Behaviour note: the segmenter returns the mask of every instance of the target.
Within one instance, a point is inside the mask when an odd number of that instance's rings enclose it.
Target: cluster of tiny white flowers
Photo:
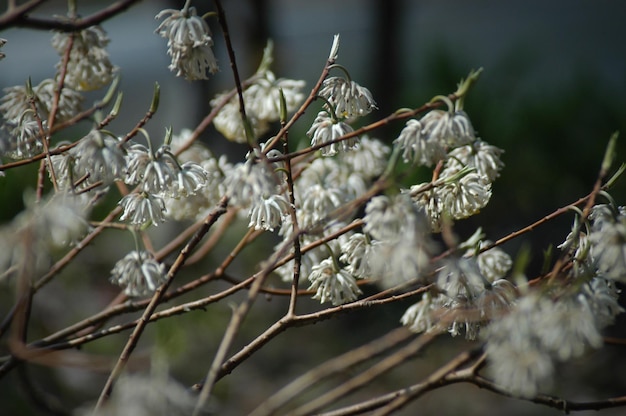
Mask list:
[[[320,111],[314,121],[311,127],[307,133],[311,138],[311,145],[315,146],[323,144],[329,144],[321,149],[322,156],[332,156],[336,154],[340,151],[345,151],[353,149],[357,142],[356,136],[339,142],[333,142],[337,139],[345,135],[354,131],[352,127],[345,122],[333,119],[327,111]]]
[[[350,123],[358,118],[369,114],[372,110],[377,108],[376,104],[370,91],[349,78],[332,76],[325,78],[317,95],[325,101],[323,110],[319,111],[307,134],[311,139],[311,146],[326,145],[321,148],[322,156],[332,156],[338,153],[354,149],[358,141],[358,137],[354,136],[340,140],[344,136],[354,131]],[[338,55],[339,39],[336,35],[331,52],[330,59],[335,60]],[[341,67],[347,74],[345,68]]]
[[[126,166],[125,153],[120,141],[118,138],[100,130],[93,130],[79,141],[78,145],[74,147],[65,155],[58,155],[52,160],[62,159],[67,162],[71,161],[70,166],[61,169],[62,180],[71,186],[70,180],[76,180],[88,174],[88,177],[84,184],[89,184],[101,181],[106,185],[123,178]]]
[[[281,116],[280,111],[281,93],[284,98],[287,113],[295,112],[304,99],[303,89],[305,85],[304,81],[281,78],[277,79],[273,72],[264,67],[263,61],[261,67],[253,78],[253,82],[243,93],[246,115],[254,139],[257,139],[269,130],[271,123],[280,120]],[[242,117],[238,97],[235,95],[227,101],[219,111],[213,121],[214,127],[229,140],[240,143],[247,143],[248,139]],[[222,104],[228,94],[219,94],[210,101],[211,106],[215,108]]]
[[[591,247],[590,253],[594,264],[604,277],[623,282],[626,282],[626,213],[622,208],[614,209],[613,207],[599,206],[594,209],[595,213],[592,216],[591,231],[588,236]]]
[[[599,348],[602,344],[602,338],[599,332],[604,326],[612,322],[615,315],[622,311],[617,302],[617,292],[605,281],[597,278],[583,285],[578,295],[563,295],[556,301],[538,291],[534,291],[521,298],[509,314],[491,324],[485,332],[487,343],[486,351],[491,363],[491,371],[496,382],[512,393],[524,397],[534,397],[541,388],[548,384],[553,374],[555,360],[562,361],[581,356],[588,347]]]
[[[143,296],[152,294],[160,286],[166,281],[166,275],[165,266],[154,259],[153,255],[145,251],[132,251],[123,258],[117,262],[111,272],[111,282],[124,287],[124,293],[128,296]]]
[[[181,165],[172,152],[168,144],[161,145],[155,152],[141,144],[133,144],[128,149],[126,158],[125,183],[138,186],[139,193],[127,195],[120,201],[120,205],[125,209],[121,218],[130,220],[131,224],[140,225],[151,223],[157,225],[165,220],[165,212],[166,206],[163,198],[170,198],[179,199],[195,194],[207,184],[208,174],[200,164],[190,161],[185,162]],[[168,130],[168,135],[172,134]]]
[[[171,58],[170,70],[176,72],[176,76],[182,76],[189,80],[197,80],[208,79],[207,71],[213,74],[220,70],[212,50],[213,42],[209,26],[203,18],[198,16],[195,8],[186,6],[181,10],[169,9],[163,10],[156,15],[156,20],[167,16],[155,31],[162,37],[168,39],[168,54]]]
[[[191,219],[198,220],[203,218],[219,201],[226,193],[226,187],[223,181],[233,168],[227,160],[226,155],[221,155],[218,160],[202,143],[195,141],[185,150],[178,155],[178,160],[183,163],[192,162],[199,164],[204,170],[207,182],[193,194],[189,194],[184,197],[174,197],[167,195],[162,196],[166,207],[164,216],[176,220]],[[177,152],[188,140],[192,132],[188,129],[184,129],[177,135],[173,135],[171,145],[172,151]]]
[[[341,153],[334,157],[318,157],[307,165],[294,182],[295,211],[299,227],[316,229],[315,234],[307,234],[301,237],[303,243],[311,243],[321,236],[329,234],[347,224],[357,212],[346,212],[342,220],[331,220],[332,214],[346,204],[361,196],[369,186],[384,170],[390,149],[378,140],[364,136],[363,142],[350,152]],[[335,272],[342,274],[348,273],[355,279],[374,278],[370,264],[369,255],[364,254],[371,251],[372,244],[363,242],[361,246],[365,251],[361,252],[355,248],[349,249],[350,243],[364,234],[354,233],[329,242],[332,252],[323,246],[308,251],[302,255],[302,276],[309,276],[313,267],[331,256],[340,260],[332,266],[336,269],[338,264],[340,269]],[[293,274],[293,260],[275,271],[286,281],[291,281]],[[293,225],[291,217],[286,215],[278,234],[284,238],[290,237]]]
[[[319,264],[313,266],[308,278],[311,284],[308,290],[315,290],[316,292],[313,298],[319,300],[321,304],[329,301],[334,305],[342,304],[356,300],[358,296],[362,293],[358,286],[354,277],[345,270],[338,267],[336,261],[331,258],[323,259]]]
[[[607,204],[593,206],[588,219],[582,221],[577,214],[571,231],[559,248],[572,256],[573,266],[565,277],[572,282],[569,289],[534,290],[522,296],[508,314],[492,323],[484,333],[487,344],[486,350],[491,364],[491,372],[496,382],[512,394],[524,397],[533,397],[552,380],[556,361],[564,361],[581,356],[589,348],[599,348],[602,344],[601,330],[614,321],[615,316],[623,311],[618,302],[619,293],[613,281],[623,281],[625,263],[624,258],[626,213],[623,208]]]
[[[70,247],[88,230],[87,218],[90,213],[90,209],[81,198],[70,193],[59,192],[53,194],[44,201],[35,202],[34,195],[25,195],[26,210],[19,214],[13,222],[0,228],[0,270],[6,271],[15,266],[26,268],[34,267],[36,271],[47,265],[50,259],[50,253],[56,249]]]
[[[500,171],[504,165],[500,158],[503,150],[492,145],[490,145],[480,139],[476,139],[473,143],[455,148],[450,151],[446,160],[445,170],[454,171],[459,171],[465,167],[475,168],[478,174],[485,177],[491,182],[495,180],[499,175]]]
[[[476,255],[476,251],[490,243],[486,240],[481,240],[483,236],[480,229],[465,242],[459,245],[468,249],[464,257],[444,259],[439,265],[439,269],[434,280],[438,295],[426,295],[416,304],[409,308],[401,319],[402,323],[415,332],[430,331],[447,331],[454,336],[464,332],[467,339],[474,339],[480,334],[480,329],[492,319],[502,316],[513,306],[518,295],[514,285],[504,278],[513,264],[511,258],[497,246]]]
[[[262,198],[266,199],[275,194],[278,185],[272,166],[266,163],[262,160],[257,160],[249,154],[246,162],[237,164],[229,173],[224,182],[226,189],[226,193],[230,198],[231,204],[242,208],[248,208]]]
[[[342,77],[327,77],[324,81],[319,91],[320,96],[326,98],[331,106],[333,106],[335,114],[340,117],[348,119],[369,114],[372,110],[377,108],[376,104],[370,91],[364,87],[351,80],[348,80]]]
[[[76,91],[89,91],[99,89],[109,84],[118,69],[111,64],[106,47],[110,43],[106,33],[100,26],[92,26],[72,34],[62,32],[56,33],[52,39],[52,45],[62,57],[65,52],[72,36],[73,41],[65,76],[65,84]],[[57,70],[61,69],[62,63],[57,63]]]
[[[39,84],[32,87],[33,100],[35,109],[31,108],[29,93],[26,86],[12,86],[4,89],[5,94],[0,100],[0,110],[3,120],[3,127],[10,133],[0,139],[0,150],[3,156],[7,156],[16,159],[23,159],[39,153],[43,150],[43,142],[46,131],[48,117],[54,101],[56,82],[51,79],[45,79]],[[69,119],[79,112],[83,98],[78,92],[70,88],[63,88],[60,94],[55,120],[61,122]]]
[[[165,221],[165,204],[162,197],[143,191],[138,193],[130,193],[126,195],[120,200],[119,204],[123,209],[123,213],[120,218],[121,221],[127,221],[131,224],[140,226],[149,223],[157,225]]]
[[[411,200],[405,193],[399,193],[392,197],[380,196],[372,198],[365,208],[364,224],[363,231],[371,235],[372,255],[368,260],[374,276],[385,286],[391,287],[422,278],[430,269],[430,259],[436,250],[436,245],[431,239],[425,215]]]

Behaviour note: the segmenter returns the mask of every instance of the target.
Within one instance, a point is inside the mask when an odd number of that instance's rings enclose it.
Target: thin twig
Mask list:
[[[62,19],[46,19],[27,16],[29,12],[40,4],[45,2],[45,0],[31,0],[31,1],[15,9],[0,16],[0,31],[12,26],[25,27],[43,30],[55,30],[69,32],[82,30],[98,24],[119,14],[141,0],[120,0],[110,5],[87,17],[70,21]]]
[[[156,291],[142,315],[122,352],[103,389],[95,408],[96,411],[101,407],[112,391],[113,385],[123,370],[151,316],[159,303],[163,295],[184,263],[186,259],[204,236],[218,219],[222,215],[226,212],[226,207],[228,202],[227,198],[223,198],[219,206],[208,215],[202,227],[182,250],[174,263],[170,268],[166,280]]]
[[[414,356],[435,339],[438,335],[426,333],[416,337],[416,339],[400,349],[394,354],[383,359],[376,364],[352,378],[347,382],[323,394],[292,411],[288,413],[290,416],[309,415],[319,409],[332,403],[384,374]]]
[[[252,412],[250,416],[268,416],[274,414],[281,407],[291,400],[295,398],[308,388],[326,378],[332,375],[343,372],[367,360],[374,358],[379,355],[398,345],[414,335],[404,328],[398,328],[371,342],[349,351],[326,362],[303,374],[284,387],[264,402]]]

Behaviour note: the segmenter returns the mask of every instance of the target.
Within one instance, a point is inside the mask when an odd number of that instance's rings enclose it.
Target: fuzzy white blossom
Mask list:
[[[197,399],[187,387],[164,375],[133,374],[131,375],[124,375],[116,382],[116,386],[109,400],[95,412],[90,408],[78,416],[116,416],[124,414],[136,416],[187,416],[193,413]]]
[[[543,313],[551,308],[551,300],[535,295],[527,295],[522,298],[512,312],[491,324],[485,333],[487,341],[486,351],[490,364],[489,369],[496,383],[512,394],[523,397],[534,397],[540,389],[546,387],[550,384],[554,371],[553,357],[542,345],[536,333],[536,326],[542,324]]]
[[[340,77],[330,77],[325,79],[320,89],[318,94],[326,99],[332,105],[337,116],[344,118],[350,118],[369,114],[372,110],[377,108],[376,104],[369,90],[353,81]]]
[[[283,194],[274,194],[266,198],[262,197],[258,200],[254,201],[249,211],[250,221],[247,227],[253,227],[257,230],[262,229],[272,231],[282,223],[282,219],[288,214],[289,202]]]
[[[229,140],[239,143],[247,143],[248,139],[246,135],[245,127],[241,115],[239,102],[234,95],[230,100],[227,101],[219,111],[213,120],[214,127]],[[256,139],[269,130],[269,125],[268,121],[260,118],[254,114],[246,112],[247,120],[250,126],[253,139]],[[210,101],[210,105],[215,109],[226,99],[226,94],[218,94],[215,98]]]
[[[88,173],[90,182],[102,181],[106,184],[111,184],[114,180],[122,178],[126,164],[125,155],[120,145],[120,141],[116,138],[103,133],[98,130],[93,130],[82,138],[77,146],[71,150],[72,155],[76,162],[75,171],[79,177]]]
[[[118,68],[111,64],[106,47],[110,41],[105,32],[100,26],[92,26],[83,30],[71,33],[61,32],[55,33],[52,39],[52,45],[62,57],[65,53],[70,43],[70,38],[74,39],[67,64],[65,78],[65,84],[78,91],[89,91],[99,89],[109,84]],[[61,69],[62,63],[57,63],[57,70]]]
[[[302,102],[305,96],[302,90],[305,86],[305,82],[301,80],[294,80],[282,78],[277,79],[273,72],[268,70],[263,72],[263,76],[259,77],[251,86],[244,91],[244,101],[246,104],[246,112],[251,114],[259,120],[268,121],[276,121],[280,119],[280,98],[281,90],[285,100],[286,110],[289,113],[294,112]]]
[[[387,166],[390,152],[390,148],[378,139],[368,137],[367,135],[361,135],[358,143],[352,151],[348,152],[342,152],[339,156],[342,163],[346,165],[349,170],[368,180],[372,180],[380,176],[384,171]]]
[[[320,111],[314,121],[311,127],[306,133],[311,139],[311,145],[314,146],[328,144],[320,149],[323,156],[332,156],[336,154],[340,151],[347,151],[353,149],[357,143],[357,138],[353,137],[338,142],[330,143],[345,135],[354,131],[351,126],[344,122],[333,119],[326,111]]]
[[[623,282],[626,281],[626,216],[621,213],[611,215],[601,214],[597,208],[591,226],[591,231],[588,237],[591,245],[591,254],[597,267],[604,277]]]
[[[197,80],[208,79],[207,71],[213,74],[220,70],[212,50],[213,41],[209,27],[205,20],[198,16],[195,7],[185,7],[181,10],[167,9],[163,10],[156,15],[156,20],[167,16],[155,31],[162,37],[168,39],[168,54],[171,58],[170,70],[175,71],[177,76],[182,76],[188,80]]]
[[[207,183],[207,173],[202,166],[194,162],[186,162],[179,166],[174,179],[168,192],[171,197],[185,197],[191,195],[193,195]]]
[[[323,259],[318,265],[313,266],[308,278],[311,283],[308,289],[316,291],[312,299],[317,299],[321,303],[330,302],[334,305],[338,305],[353,301],[362,293],[357,284],[355,278],[346,271],[338,268],[335,261],[331,258]]]
[[[522,297],[510,313],[500,319],[494,321],[485,333],[487,341],[486,351],[491,364],[491,371],[496,382],[506,390],[523,397],[531,397],[537,394],[541,388],[549,383],[553,374],[555,360],[563,361],[582,355],[587,348],[599,348],[602,344],[598,323],[594,316],[593,291],[584,290],[579,296],[565,295],[555,300],[539,292],[531,292]]]
[[[227,190],[227,194],[230,198],[230,204],[243,208],[247,208],[261,198],[267,198],[271,195],[275,194],[277,184],[275,176],[268,165],[260,160],[255,162],[254,158],[250,157],[245,163],[241,163],[237,165],[229,172],[225,179],[224,185]]]
[[[394,144],[403,150],[403,158],[405,162],[419,165],[430,166],[436,163],[444,158],[446,154],[444,145],[437,137],[423,134],[423,127],[420,121],[413,119],[408,121],[398,137],[394,140]]]
[[[476,257],[478,266],[481,273],[489,282],[493,282],[504,277],[511,268],[512,266],[512,260],[510,256],[499,247],[493,247],[481,253]],[[491,244],[491,242],[487,240],[480,242],[478,247],[481,249]],[[467,254],[471,254],[473,250],[469,249]]]
[[[43,144],[41,130],[39,123],[36,119],[32,110],[25,110],[17,122],[10,121],[6,123],[10,133],[0,142],[0,149],[3,154],[14,159],[23,159],[33,156],[42,152],[43,148]],[[46,128],[47,122],[42,120],[42,127]]]
[[[446,168],[456,170],[460,170],[465,167],[475,168],[477,173],[485,177],[492,182],[497,178],[504,165],[500,158],[501,154],[505,151],[478,139],[470,144],[452,149],[448,154],[446,162]]]
[[[131,224],[136,225],[143,225],[150,223],[157,225],[165,221],[164,213],[166,208],[163,199],[158,196],[145,192],[131,193],[122,198],[119,204],[123,209],[123,213],[119,220],[123,221],[127,221]]]
[[[80,112],[83,99],[83,96],[77,91],[67,86],[61,90],[59,96],[56,116],[55,121],[60,122],[69,120]],[[58,86],[58,80],[46,79],[41,82],[34,90],[37,100],[46,111],[40,114],[42,119],[47,119],[56,99]]]
[[[467,298],[474,298],[486,288],[490,284],[482,274],[475,258],[457,258],[445,261],[437,275],[436,281],[437,287],[452,297],[457,297],[461,295]]]
[[[16,123],[25,111],[31,109],[28,92],[25,86],[13,86],[4,89],[5,94],[0,100],[0,111],[6,120]],[[47,120],[55,99],[56,93],[55,91],[58,87],[58,81],[51,79],[45,79],[37,85],[32,87],[36,109],[39,116],[42,120]],[[60,91],[58,102],[55,121],[62,122],[67,120],[79,113],[83,99],[82,94],[67,86]]]
[[[616,316],[625,310],[620,305],[618,301],[620,292],[612,281],[606,279],[601,277],[596,277],[584,285],[578,297],[579,302],[586,305],[591,311],[596,324],[598,328],[603,328],[613,323]]]
[[[441,202],[441,210],[453,219],[461,219],[469,217],[476,214],[487,205],[491,197],[491,183],[483,176],[475,172],[471,172],[464,174],[459,178],[459,172],[448,172],[444,170],[441,175],[444,185],[435,189],[435,192]]]
[[[117,262],[111,272],[110,281],[120,286],[124,287],[124,293],[131,297],[152,295],[166,280],[166,275],[165,266],[154,259],[153,255],[145,251],[132,251],[123,258]]]
[[[472,143],[475,139],[475,135],[473,127],[469,118],[464,111],[453,112],[440,110],[432,110],[420,119],[422,127],[421,133],[426,141],[436,141],[445,146],[454,148]]]
[[[423,215],[417,209],[406,194],[398,194],[391,198],[383,195],[373,197],[368,203],[365,208],[364,225],[363,230],[379,240],[391,240],[396,238],[402,233],[404,229],[417,226],[424,227]]]
[[[401,318],[401,323],[415,333],[430,332],[437,329],[441,330],[438,324],[442,309],[447,299],[445,295],[440,295],[435,297],[434,298],[430,292],[426,292],[420,301],[410,306],[405,312]]]
[[[341,251],[342,253],[339,260],[347,264],[346,269],[350,274],[358,278],[371,278],[373,274],[370,264],[371,259],[374,253],[373,252],[371,243],[365,234],[354,233],[341,244]]]

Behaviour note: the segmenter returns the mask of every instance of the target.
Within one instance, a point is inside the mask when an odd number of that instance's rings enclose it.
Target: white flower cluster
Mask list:
[[[614,316],[622,310],[617,301],[617,292],[613,284],[603,278],[596,278],[583,285],[579,293],[561,296],[556,300],[538,291],[534,291],[522,297],[512,311],[507,315],[491,324],[484,335],[487,340],[486,350],[491,364],[490,368],[495,381],[512,394],[524,397],[534,397],[541,388],[549,384],[553,375],[556,361],[562,361],[581,356],[587,347],[599,348],[602,344],[602,338],[599,331],[606,325],[613,321]]]
[[[169,9],[163,10],[156,15],[156,20],[167,16],[163,22],[159,25],[155,32],[164,38],[168,39],[168,54],[171,58],[170,70],[175,71],[177,76],[182,76],[188,80],[197,80],[208,79],[207,71],[213,74],[220,70],[212,50],[213,42],[209,26],[203,18],[198,16],[195,8],[186,4],[182,10]]]
[[[421,300],[407,309],[401,320],[403,324],[416,332],[447,331],[454,337],[464,332],[467,339],[476,339],[482,327],[494,318],[502,316],[513,306],[518,295],[517,290],[505,277],[512,265],[512,259],[497,246],[474,256],[475,247],[471,247],[473,242],[468,240],[463,246],[467,246],[468,250],[464,257],[445,260],[437,273],[435,281],[437,295],[426,293]],[[490,241],[478,241],[475,245],[478,250],[488,245]],[[480,229],[470,239],[481,239]]]
[[[162,196],[166,206],[165,217],[176,220],[199,220],[205,217],[209,210],[213,208],[226,193],[225,178],[232,173],[233,167],[227,160],[225,154],[216,159],[208,148],[196,140],[191,146],[178,155],[178,160],[182,163],[197,163],[205,171],[206,183],[194,193],[178,198],[166,195]],[[171,148],[176,153],[190,138],[192,131],[184,128],[179,134],[172,137]]]
[[[33,274],[41,271],[45,266],[49,266],[50,254],[57,249],[70,247],[75,244],[88,228],[87,219],[90,213],[90,207],[84,204],[82,199],[70,193],[58,192],[44,201],[34,201],[34,195],[26,194],[25,203],[28,208],[15,218],[13,222],[0,228],[0,268],[3,272],[15,269],[28,274]]]
[[[270,123],[280,120],[280,107],[281,93],[284,98],[287,113],[295,112],[304,99],[303,89],[305,85],[305,81],[278,78],[262,63],[254,78],[252,83],[243,93],[246,115],[251,131],[252,139],[257,139],[269,130]],[[224,103],[228,93],[223,93],[213,98],[210,103],[213,108],[223,105],[213,121],[215,128],[229,140],[239,143],[248,143],[248,138],[242,118],[238,96],[234,96]]]
[[[16,86],[5,88],[5,94],[0,101],[0,111],[3,117],[3,126],[9,134],[0,141],[0,155],[5,155],[15,159],[24,159],[42,152],[47,133],[47,122],[55,102],[59,83],[59,75],[64,71],[63,88],[58,94],[58,101],[56,105],[55,122],[64,122],[77,115],[81,109],[83,98],[79,91],[89,91],[102,88],[110,83],[117,69],[110,63],[108,53],[105,49],[109,41],[103,29],[97,25],[74,33],[56,33],[52,39],[52,45],[62,58],[56,65],[57,73],[54,78],[46,79],[31,89],[25,86]],[[63,57],[70,45],[69,59],[63,67]],[[34,102],[34,109],[30,102]]]
[[[125,151],[119,139],[111,134],[100,130],[93,130],[77,142],[79,143],[66,152],[51,157],[52,163],[52,170],[60,187],[69,192],[75,192],[94,187],[99,184],[107,186],[115,181],[123,178],[126,165],[125,156]],[[64,145],[68,143],[60,143]],[[78,186],[74,185],[78,182]]]
[[[52,45],[62,57],[70,45],[70,39],[72,39],[70,54],[64,81],[67,86],[78,91],[89,91],[99,89],[109,84],[112,80],[117,68],[111,64],[106,47],[109,41],[105,31],[100,26],[92,26],[84,30],[73,33],[57,32],[52,39]],[[61,70],[62,63],[57,63],[57,70]]]
[[[2,156],[6,156],[16,159],[24,159],[39,153],[43,150],[43,140],[45,139],[47,123],[54,101],[57,82],[52,79],[45,79],[39,84],[32,87],[32,100],[35,108],[31,108],[31,100],[27,86],[8,87],[4,89],[5,94],[0,100],[0,112],[3,118],[3,125],[9,134],[0,138],[0,151]],[[76,115],[80,110],[83,97],[76,91],[70,88],[64,88],[60,93],[55,121],[60,122],[66,121]],[[37,116],[42,124],[40,128]]]
[[[138,416],[185,416],[193,413],[197,399],[186,387],[168,376],[157,372],[156,374],[135,374],[121,376],[111,397],[104,406],[95,412],[91,408],[82,412],[78,416],[115,416],[123,414]],[[204,415],[208,413],[204,411],[200,414]]]
[[[299,228],[316,230],[301,236],[301,242],[305,245],[348,225],[357,212],[351,211],[343,212],[342,207],[363,195],[374,179],[382,174],[390,149],[376,139],[365,136],[354,151],[339,154],[335,157],[326,157],[316,158],[307,165],[294,182],[295,211]],[[301,264],[301,275],[307,278],[311,284],[310,289],[316,291],[315,298],[323,302],[330,301],[333,305],[356,299],[360,292],[354,280],[373,277],[366,266],[369,262],[354,249],[352,260],[346,261],[346,247],[361,234],[348,233],[336,240],[330,241],[327,246],[319,246],[303,254]],[[279,235],[285,239],[292,237],[293,224],[290,216],[285,214]],[[293,277],[293,260],[276,270],[283,280],[290,281]],[[368,248],[370,244],[365,244],[361,247]],[[362,271],[357,272],[361,265]],[[279,244],[277,249],[283,246]]]
[[[165,266],[155,260],[151,254],[145,251],[132,251],[123,258],[117,262],[111,272],[111,282],[124,287],[124,293],[128,296],[143,296],[152,294],[160,286],[166,281],[166,275]]]
[[[510,313],[490,326],[485,333],[492,374],[495,380],[513,394],[525,397],[533,397],[552,380],[556,361],[564,361],[582,355],[588,347],[599,348],[602,344],[601,329],[614,322],[614,317],[623,310],[618,302],[618,291],[614,282],[624,282],[626,274],[626,212],[623,208],[610,205],[597,205],[592,208],[588,220],[582,222],[577,214],[571,233],[559,247],[573,258],[573,266],[566,276],[569,284],[558,291],[553,286],[548,290],[535,290],[522,297]]]
[[[120,220],[130,220],[131,224],[143,226],[149,223],[156,225],[164,221],[165,206],[164,197],[175,198],[182,198],[195,194],[207,184],[208,174],[200,164],[190,161],[180,164],[172,152],[169,145],[163,144],[155,152],[141,144],[134,144],[129,147],[126,158],[125,182],[130,185],[138,186],[138,192],[131,193],[122,198],[120,204],[125,210]]]
[[[443,167],[432,187],[428,184],[418,184],[411,186],[410,193],[417,205],[423,208],[429,219],[433,231],[440,231],[443,218],[450,220],[461,219],[474,215],[486,206],[491,196],[491,184],[498,176],[503,164],[500,158],[502,150],[483,141],[476,137],[472,124],[464,111],[451,111],[432,110],[419,120],[410,119],[394,143],[403,153],[404,161],[416,165],[431,166],[443,161]]]
[[[325,145],[320,149],[323,156],[330,156],[353,149],[358,141],[358,137],[354,136],[341,140],[340,138],[354,131],[349,123],[357,118],[369,114],[372,110],[377,108],[371,93],[368,89],[351,80],[341,77],[328,77],[324,81],[318,95],[326,101],[323,110],[319,112],[307,134],[311,139],[311,146]]]

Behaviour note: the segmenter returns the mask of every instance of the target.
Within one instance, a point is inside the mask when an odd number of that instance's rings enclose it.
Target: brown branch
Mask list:
[[[31,17],[27,14],[46,0],[33,0],[25,4],[7,12],[0,16],[0,31],[13,26],[30,28],[41,30],[54,30],[66,32],[73,32],[82,30],[101,23],[121,13],[133,5],[142,0],[121,0],[114,3],[85,18],[79,18],[74,20],[58,19],[51,19]]]
[[[208,215],[203,225],[189,242],[180,252],[178,257],[168,272],[166,281],[157,289],[128,340],[115,366],[106,382],[96,405],[95,410],[99,409],[110,395],[115,382],[122,372],[152,315],[160,302],[163,295],[192,251],[221,215],[225,214],[228,200],[225,196],[217,208]]]
[[[250,416],[268,416],[276,413],[277,410],[291,400],[297,397],[306,389],[326,378],[338,373],[344,372],[353,367],[376,357],[397,346],[409,338],[415,335],[404,328],[399,328],[393,330],[381,337],[361,346],[329,360],[307,372],[297,378],[269,398],[252,412]]]

